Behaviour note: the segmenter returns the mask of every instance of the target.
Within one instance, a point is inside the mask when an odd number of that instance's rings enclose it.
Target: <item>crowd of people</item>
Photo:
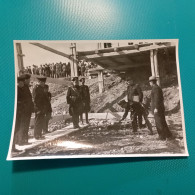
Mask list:
[[[38,66],[33,64],[32,66],[29,66],[23,69],[22,73],[30,74],[39,75],[47,77],[55,78],[70,77],[71,75],[71,69],[70,62],[66,63],[58,62],[60,63],[48,63],[42,64]],[[77,63],[78,67],[78,75],[81,76],[87,76],[88,70],[93,68],[97,67],[97,65],[91,62],[83,61],[85,60],[81,60]]]
[[[48,124],[51,117],[52,112],[51,101],[51,94],[49,91],[49,87],[46,83],[47,77],[43,76],[44,75],[37,76],[38,84],[34,86],[32,93],[31,94],[30,87],[30,74],[23,74],[18,77],[18,90],[17,107],[15,128],[13,145],[12,152],[18,152],[15,146],[18,145],[26,145],[30,144],[28,141],[28,135],[30,122],[32,113],[35,112],[34,129],[34,138],[37,140],[44,139],[44,134],[48,133]],[[138,128],[141,129],[143,128],[142,120],[144,119],[146,125],[149,131],[149,135],[153,135],[153,131],[152,126],[148,118],[148,114],[149,104],[143,101],[143,93],[141,87],[137,84],[135,84],[133,80],[127,78],[127,103],[124,99],[118,103],[121,107],[125,109],[124,115],[119,122],[123,121],[127,116],[130,111],[131,124],[133,132],[137,132]],[[79,81],[79,77],[73,77],[71,81],[72,81],[72,85],[68,89],[66,97],[67,101],[67,104],[69,104],[69,113],[72,117],[73,128],[75,129],[80,128],[79,121],[83,122],[83,114],[85,114],[86,123],[89,123],[88,117],[88,113],[90,110],[90,94],[89,87],[85,83],[85,79],[83,76]],[[154,115],[156,126],[157,131],[159,135],[159,140],[165,140],[168,138],[172,138],[172,135],[169,129],[165,119],[165,110],[164,106],[163,93],[161,88],[157,84],[157,79],[152,75],[149,79],[149,82],[152,88],[151,95],[151,110]]]

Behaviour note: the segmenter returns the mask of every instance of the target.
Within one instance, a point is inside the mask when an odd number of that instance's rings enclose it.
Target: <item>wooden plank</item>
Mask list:
[[[64,57],[70,59],[68,60],[73,60],[77,61],[77,59],[76,59],[72,56],[68,54],[64,53],[50,47],[44,45],[40,43],[36,43],[32,42],[30,44],[34,45],[43,49],[51,52]]]

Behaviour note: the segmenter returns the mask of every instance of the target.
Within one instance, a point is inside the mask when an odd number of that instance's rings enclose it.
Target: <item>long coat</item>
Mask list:
[[[38,112],[45,113],[46,107],[47,107],[47,103],[48,99],[44,91],[44,88],[42,86],[38,85],[36,85],[33,90],[33,94],[34,104],[35,113]]]
[[[157,110],[158,108],[158,112],[163,113],[164,113],[165,110],[164,105],[164,101],[162,89],[157,85],[156,84],[152,87],[151,96],[151,110],[153,114],[154,112],[155,107]]]
[[[74,114],[78,114],[78,115],[82,113],[82,94],[80,86],[72,86],[68,88],[67,96],[66,99],[67,97],[67,102],[69,105],[69,112],[71,116]]]
[[[81,85],[80,87],[82,96],[83,108],[83,112],[89,112],[90,110],[90,98],[89,87],[86,85]]]

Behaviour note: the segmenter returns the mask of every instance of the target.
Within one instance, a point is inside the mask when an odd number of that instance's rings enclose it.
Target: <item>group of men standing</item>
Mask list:
[[[30,87],[30,74],[23,74],[17,78],[18,80],[18,84],[17,89],[18,93],[17,102],[17,107],[14,138],[12,150],[17,152],[15,145],[25,145],[29,144],[28,139],[28,134],[31,116],[33,112],[35,113],[34,130],[34,138],[38,140],[44,138],[43,134],[48,133],[48,123],[51,118],[52,109],[51,104],[51,94],[49,91],[49,86],[45,84],[46,82],[46,77],[42,76],[37,76],[38,83],[33,89],[31,94]],[[148,118],[148,105],[143,103],[143,93],[140,86],[129,79],[127,82],[127,97],[128,103],[124,100],[118,103],[121,107],[125,109],[125,113],[120,121],[124,120],[127,116],[129,111],[131,114],[131,121],[133,132],[137,132],[138,128],[143,128],[142,119],[144,117],[145,123],[149,130],[151,135],[153,134],[152,126]],[[73,125],[75,129],[79,128],[79,117],[83,124],[83,112],[85,115],[86,123],[89,123],[88,117],[88,113],[90,110],[90,96],[89,87],[85,83],[85,79],[83,76],[80,81],[78,77],[72,77],[72,85],[68,89],[66,98],[69,105],[69,112],[72,117]],[[152,88],[151,95],[151,110],[154,115],[155,122],[157,131],[159,135],[159,140],[164,140],[167,138],[172,138],[172,135],[167,125],[165,118],[165,112],[163,94],[162,90],[157,84],[157,79],[152,75],[149,79],[149,82]],[[79,81],[82,83],[79,85]]]
[[[139,85],[134,83],[133,80],[128,79],[127,82],[127,97],[128,101],[127,103],[124,99],[118,103],[121,107],[125,109],[125,113],[120,121],[124,120],[127,116],[130,111],[131,115],[131,125],[132,123],[133,132],[137,132],[138,126],[140,129],[144,127],[143,126],[142,122],[142,118],[144,118],[145,122],[146,125],[150,132],[151,133],[148,134],[153,135],[152,125],[148,119],[148,113],[149,105],[147,102],[143,103],[143,93],[140,86]],[[164,101],[162,89],[157,85],[157,81],[156,77],[152,76],[149,78],[149,82],[152,88],[151,95],[150,94],[151,102],[151,111],[154,116],[157,131],[159,135],[158,139],[162,140],[166,140],[166,138],[172,138],[172,135],[169,129],[165,119],[165,114]]]
[[[83,124],[83,113],[85,113],[86,124],[87,123],[89,123],[88,117],[88,113],[90,110],[90,97],[89,88],[86,84],[85,86],[85,79],[84,77],[79,80],[78,78],[79,77],[73,77],[72,80],[72,87],[71,85],[68,89],[67,96],[67,102],[69,105],[69,113],[72,117],[73,125],[74,128],[79,128],[79,116],[81,121]],[[79,81],[81,82],[81,85],[79,85]]]
[[[15,146],[16,144],[21,146],[30,144],[28,141],[28,135],[31,117],[31,116],[33,112],[35,113],[34,130],[34,138],[38,140],[40,139],[44,139],[43,134],[48,132],[48,123],[51,117],[52,110],[50,100],[51,102],[51,93],[48,91],[49,89],[48,85],[45,84],[46,80],[46,77],[38,77],[38,83],[33,89],[32,93],[31,94],[30,87],[30,74],[22,74],[24,75],[20,75],[17,79],[18,83],[17,90],[17,109],[16,116],[14,137],[12,150],[16,152],[18,152],[18,151]]]

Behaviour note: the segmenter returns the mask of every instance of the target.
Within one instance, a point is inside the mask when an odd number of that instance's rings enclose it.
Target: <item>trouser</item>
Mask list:
[[[148,129],[149,129],[151,133],[153,133],[152,126],[152,125],[148,119],[147,115],[144,111],[143,114],[143,116]]]
[[[88,120],[88,112],[86,112],[88,111],[84,112],[86,121],[86,123],[90,122]],[[80,116],[80,119],[83,124],[83,112]]]
[[[45,122],[43,130],[44,133],[47,133],[48,131],[48,127],[49,121],[51,118],[51,112],[47,113],[45,115]]]
[[[80,127],[79,126],[79,114],[75,113],[72,115],[72,119],[74,128]]]
[[[163,139],[171,137],[172,135],[170,131],[166,122],[164,112],[157,112],[159,113],[154,113],[154,116],[156,125],[157,131],[159,135],[159,137]]]
[[[24,140],[24,142],[28,142],[28,135],[30,123],[31,118],[31,114],[33,113],[29,112],[25,112],[23,121],[22,126],[22,127],[24,130],[23,129],[24,136],[23,134]]]
[[[45,114],[43,113],[36,114],[38,113],[35,114],[35,118],[34,133],[34,137],[36,138],[40,138],[42,135],[42,131],[45,125]]]
[[[13,149],[15,149],[15,143],[16,145],[19,141],[20,133],[20,129],[22,117],[21,118],[22,115],[18,112],[17,111],[16,116],[15,129],[14,133],[13,144]]]

